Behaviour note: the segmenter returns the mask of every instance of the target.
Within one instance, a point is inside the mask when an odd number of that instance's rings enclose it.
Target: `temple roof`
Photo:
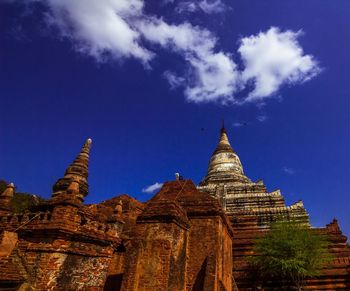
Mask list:
[[[190,219],[194,217],[201,217],[220,216],[230,235],[233,235],[231,226],[229,222],[228,218],[220,205],[218,200],[205,192],[199,191],[191,180],[177,180],[175,181],[165,182],[160,191],[147,202],[146,202],[144,210],[141,215],[138,216],[137,220],[139,223],[152,221],[173,222],[184,228],[188,228],[190,225]]]
[[[219,142],[209,162],[208,171],[206,176],[203,180],[200,185],[215,184],[219,184],[229,182],[237,182],[246,183],[251,182],[248,177],[245,176],[242,165],[238,156],[232,147],[229,141],[226,130],[224,126],[221,127]]]

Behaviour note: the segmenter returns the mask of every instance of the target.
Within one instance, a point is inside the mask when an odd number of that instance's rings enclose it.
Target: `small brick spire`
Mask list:
[[[81,151],[71,165],[66,169],[64,177],[59,179],[53,186],[53,196],[56,196],[60,193],[65,192],[66,194],[70,194],[75,195],[83,201],[83,199],[88,193],[88,173],[89,155],[92,141],[89,137],[83,146]]]
[[[10,213],[12,208],[11,206],[13,195],[14,197],[14,189],[15,187],[13,183],[9,183],[6,188],[0,195],[0,213],[3,214]]]

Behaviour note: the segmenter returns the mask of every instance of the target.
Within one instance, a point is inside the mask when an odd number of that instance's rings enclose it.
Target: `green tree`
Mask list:
[[[21,213],[24,212],[32,207],[37,205],[45,201],[46,200],[39,196],[34,194],[18,192],[16,191],[17,189],[15,188],[15,192],[12,201],[12,208],[13,212],[17,213]],[[6,188],[9,183],[2,179],[0,179],[0,195]]]
[[[280,222],[271,224],[271,230],[264,236],[256,241],[253,252],[257,255],[251,257],[251,263],[258,276],[262,282],[280,280],[290,285],[298,290],[302,290],[303,283],[307,277],[313,277],[319,275],[321,268],[331,260],[331,256],[328,250],[328,241],[326,237],[309,228],[302,226],[295,222]]]
[[[30,210],[32,207],[44,202],[46,200],[41,197],[37,195],[33,194],[17,192],[16,191],[12,200],[12,208],[13,212],[18,213],[22,213],[26,211],[26,210]]]
[[[4,180],[2,179],[0,179],[0,195],[6,188],[8,183]]]

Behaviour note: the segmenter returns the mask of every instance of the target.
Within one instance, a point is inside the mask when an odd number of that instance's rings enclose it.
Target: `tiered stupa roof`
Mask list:
[[[201,185],[213,184],[228,183],[232,183],[236,182],[241,183],[249,183],[251,182],[249,178],[245,176],[241,162],[238,156],[230,144],[225,127],[223,125],[220,132],[220,137],[219,142],[209,162],[208,171],[206,176],[201,183]]]
[[[261,226],[267,226],[271,221],[278,220],[284,220],[295,219],[300,220],[303,224],[308,224],[308,215],[301,201],[290,206],[286,206],[283,196],[279,190],[269,193],[261,179],[257,182],[252,182],[244,173],[242,164],[238,156],[230,144],[224,125],[221,129],[219,142],[209,162],[208,173],[198,187],[198,189],[209,193],[218,199],[226,212],[235,217],[235,221],[239,218],[245,218],[253,216],[255,221]]]

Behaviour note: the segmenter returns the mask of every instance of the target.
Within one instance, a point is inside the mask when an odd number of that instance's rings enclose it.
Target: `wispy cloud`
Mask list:
[[[198,5],[202,10],[203,11],[208,14],[219,13],[223,12],[227,9],[228,9],[226,5],[220,0],[201,0]]]
[[[201,11],[207,14],[212,14],[224,12],[227,8],[225,4],[220,0],[204,0],[200,1],[178,1],[175,9],[178,13],[182,13],[186,12],[189,13]]]
[[[142,189],[142,192],[147,193],[152,193],[160,189],[163,185],[164,184],[160,183],[157,182],[153,184]]]
[[[217,44],[216,38],[212,33],[207,30],[194,26],[189,23],[185,23],[178,25],[171,25],[160,19],[152,18],[139,24],[139,28],[143,35],[147,40],[157,44],[163,48],[168,49],[184,57],[190,67],[189,74],[184,80],[184,92],[188,100],[196,103],[214,101],[233,101],[233,94],[236,89],[237,83],[239,78],[236,69],[236,64],[231,60],[230,55],[221,51],[216,52],[215,48]]]
[[[234,127],[242,127],[243,126],[248,124],[244,122],[235,122],[231,125]]]
[[[174,89],[180,87],[185,82],[185,78],[178,76],[174,73],[170,71],[166,71],[163,73],[163,77],[167,80],[169,84],[171,89]]]
[[[264,115],[259,115],[257,116],[257,120],[260,122],[264,122],[269,118],[267,116],[263,114]]]
[[[98,61],[103,62],[133,58],[141,62],[149,69],[152,65],[152,60],[157,57],[157,49],[169,50],[183,59],[186,67],[184,71],[174,72],[168,68],[164,74],[164,78],[169,82],[170,88],[181,87],[187,100],[195,103],[216,102],[235,104],[250,102],[263,103],[265,99],[276,96],[282,85],[294,85],[303,83],[315,77],[320,71],[318,63],[313,56],[304,54],[303,50],[298,40],[302,33],[289,30],[284,31],[273,26],[268,31],[242,38],[238,50],[238,54],[241,58],[243,63],[243,69],[239,70],[232,57],[235,52],[227,52],[220,48],[220,44],[216,35],[205,28],[193,25],[189,21],[181,23],[169,23],[163,18],[147,14],[144,9],[144,0],[27,0],[35,6],[39,1],[47,7],[46,20],[50,27],[55,27],[60,33],[60,37],[70,40],[75,50],[80,53],[94,57]],[[197,2],[181,1],[190,3],[207,13],[212,13],[225,10],[221,0],[202,0]],[[238,96],[243,94],[248,91],[247,96]]]
[[[284,172],[289,175],[294,175],[295,174],[295,170],[291,168],[285,166],[282,168],[283,172]]]

